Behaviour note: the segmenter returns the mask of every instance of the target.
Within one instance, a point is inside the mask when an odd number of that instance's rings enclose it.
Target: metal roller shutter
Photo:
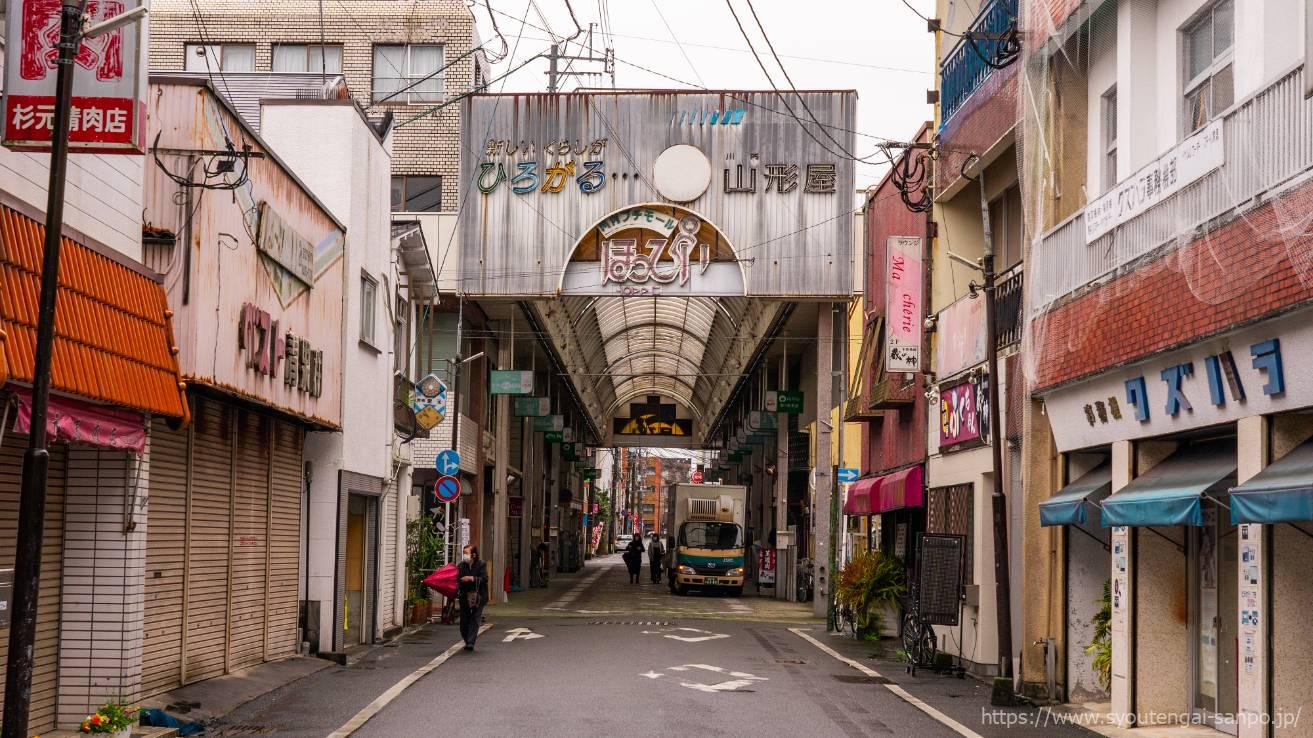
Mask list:
[[[382,532],[382,551],[379,576],[380,584],[378,602],[380,632],[395,627],[395,600],[397,554],[396,550],[398,534],[397,525],[397,515],[398,493],[396,480],[394,478],[386,490],[383,500],[383,510],[381,522]]]
[[[229,672],[261,663],[264,659],[267,585],[267,544],[270,525],[270,494],[271,418],[243,409],[238,412],[239,420],[234,466],[236,483],[234,504],[232,577],[229,598]]]
[[[156,420],[152,426],[150,451],[149,502],[147,521],[147,547],[142,685],[142,694],[148,696],[171,690],[181,685],[182,637],[186,604],[184,600],[187,528],[187,467],[190,429],[172,432],[163,421]]]
[[[197,396],[193,408],[194,438],[192,456],[192,483],[189,539],[187,543],[187,599],[183,678],[186,683],[222,675],[225,670],[232,532],[230,528],[233,478],[232,454],[235,431],[235,410],[221,403]]]
[[[51,445],[50,454],[43,543],[42,547],[36,636],[29,716],[29,731],[34,734],[53,729],[56,718],[57,675],[62,567],[64,497],[67,448],[61,445]],[[17,537],[17,527],[22,458],[27,441],[26,435],[5,432],[0,450],[0,567],[13,567]],[[0,659],[7,663],[9,628],[0,629]],[[0,704],[2,704],[4,675],[0,673]]]
[[[298,584],[301,580],[301,562],[300,535],[302,526],[303,478],[302,456],[304,432],[300,426],[282,421],[274,421],[274,441],[272,463],[272,528],[269,539],[269,575],[271,585],[267,604],[268,610],[265,639],[265,659],[274,659],[290,655],[296,651],[298,630]]]

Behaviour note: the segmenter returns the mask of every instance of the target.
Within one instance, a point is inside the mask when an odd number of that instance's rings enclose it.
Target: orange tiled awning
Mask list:
[[[66,237],[62,244],[51,379],[53,390],[187,422],[189,415],[184,386],[180,377],[166,295],[160,283]],[[7,381],[32,383],[45,225],[0,205],[0,356],[0,385]]]

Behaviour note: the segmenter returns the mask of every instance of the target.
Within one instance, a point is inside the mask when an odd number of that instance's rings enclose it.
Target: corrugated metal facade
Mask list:
[[[681,205],[711,221],[728,240],[743,268],[747,295],[758,296],[846,298],[850,296],[854,165],[841,151],[854,151],[856,92],[801,92],[806,107],[826,128],[800,123],[773,92],[526,94],[473,96],[462,103],[462,150],[480,152],[480,156],[462,157],[461,185],[478,180],[484,163],[493,165],[481,181],[484,189],[499,177],[498,164],[507,175],[491,193],[472,192],[460,214],[462,286],[468,295],[556,295],[564,269],[579,238],[604,217],[630,205],[668,202],[654,186],[654,165],[659,155],[674,144],[689,144],[704,152],[711,165],[710,184],[703,195]],[[785,192],[767,191],[766,166],[797,166],[797,185]],[[606,179],[601,189],[585,195],[575,178],[584,173],[585,161],[602,161]],[[807,165],[834,165],[831,193],[808,192]],[[512,192],[510,179],[519,173],[519,162],[537,161],[538,185],[519,195]],[[547,191],[546,168],[574,163],[560,191]],[[711,124],[710,112],[741,112],[738,124]],[[489,139],[511,144],[516,153],[486,154]],[[755,193],[728,191],[737,187],[740,165],[745,186],[755,182]],[[552,144],[564,141],[569,151],[559,157],[545,151]],[[603,138],[607,141],[597,154],[587,146]]]
[[[51,444],[40,571],[41,585],[38,600],[37,622],[28,729],[34,734],[53,729],[56,717],[57,686],[57,660],[59,651],[64,505],[67,446]],[[16,545],[22,458],[28,437],[15,433],[6,433],[0,448],[0,567],[13,567]],[[0,661],[7,657],[9,628],[0,629]],[[4,676],[0,673],[0,707],[2,702]]]

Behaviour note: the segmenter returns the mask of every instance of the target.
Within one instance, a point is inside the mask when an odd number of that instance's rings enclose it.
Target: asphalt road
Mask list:
[[[350,665],[323,670],[243,706],[211,728],[210,735],[327,736],[359,717],[369,717],[352,735],[364,737],[454,736],[898,736],[1011,735],[1017,732],[1039,736],[1091,735],[1079,729],[1052,724],[1018,730],[1016,717],[1036,720],[1035,709],[1009,711],[1012,720],[987,719],[988,690],[981,682],[929,675],[907,676],[895,663],[871,658],[870,646],[826,633],[805,606],[756,597],[672,596],[663,586],[629,584],[618,556],[593,561],[579,574],[556,577],[549,589],[513,594],[513,602],[488,608],[485,620],[491,625],[472,653],[457,649],[434,667],[432,661],[460,640],[454,626],[432,625],[389,646],[372,649]],[[427,664],[432,670],[418,677],[414,672]]]

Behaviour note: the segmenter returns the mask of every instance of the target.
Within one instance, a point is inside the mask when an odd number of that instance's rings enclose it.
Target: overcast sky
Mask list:
[[[798,89],[856,89],[859,95],[858,131],[880,137],[907,141],[934,112],[925,102],[925,91],[933,87],[933,39],[920,19],[899,0],[813,0],[803,3],[786,0],[753,0],[753,4],[774,47]],[[637,65],[682,81],[695,88],[770,89],[771,85],[749,49],[724,0],[571,0],[582,27],[596,22],[595,44],[598,54],[609,42],[617,57],[615,85],[626,88],[682,86],[671,80],[630,65]],[[551,37],[541,28],[550,28],[558,39],[575,32],[564,0],[489,0],[507,44],[517,52],[494,66],[494,79],[550,47]],[[490,88],[496,92],[545,91],[547,61],[539,58]],[[753,20],[746,0],[732,2],[777,87],[788,88]],[[499,51],[484,0],[477,0],[474,9],[480,31],[492,51]],[[884,169],[860,163],[856,171],[859,188],[876,183]],[[571,78],[564,88],[611,86],[609,77]],[[863,156],[873,151],[876,141],[858,136],[856,153]],[[919,10],[928,16],[934,4],[929,0],[909,0]],[[602,65],[576,62],[573,71],[600,70]],[[604,14],[611,36],[600,34]],[[572,55],[581,51],[572,45]]]

